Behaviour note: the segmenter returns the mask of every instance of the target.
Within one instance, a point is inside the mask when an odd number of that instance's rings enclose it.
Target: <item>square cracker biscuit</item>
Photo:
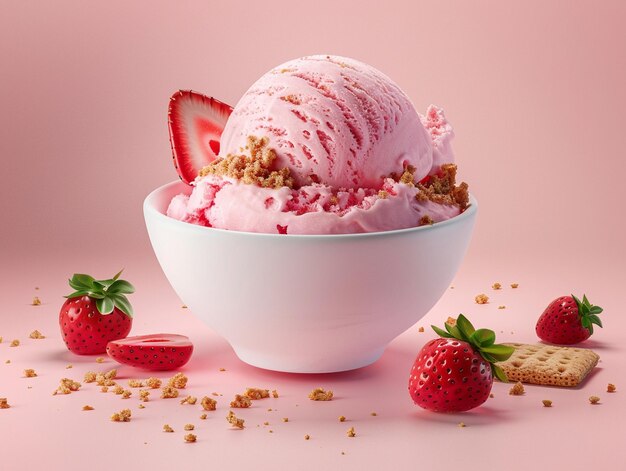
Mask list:
[[[505,373],[510,381],[520,381],[524,383],[572,387],[578,385],[596,365],[600,356],[588,349],[572,347],[561,347],[552,345],[509,343],[507,345],[514,347],[515,351],[508,360],[496,363]]]

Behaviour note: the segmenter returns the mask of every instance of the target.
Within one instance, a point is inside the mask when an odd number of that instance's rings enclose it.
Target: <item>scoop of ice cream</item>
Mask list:
[[[335,56],[319,55],[296,59],[277,66],[261,77],[240,99],[229,118],[221,137],[219,157],[242,152],[249,136],[267,137],[276,154],[276,168],[289,168],[296,187],[318,182],[336,188],[380,188],[385,177],[411,166],[415,169],[414,177],[418,182],[431,171],[433,160],[433,148],[432,139],[407,96],[391,79],[373,67],[353,59]]]

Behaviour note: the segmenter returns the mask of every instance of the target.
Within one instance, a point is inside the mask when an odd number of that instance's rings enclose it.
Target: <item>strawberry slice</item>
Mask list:
[[[152,334],[148,335],[137,336],[111,341],[107,344],[106,351],[110,357],[120,363],[149,370],[159,371],[172,370],[181,367],[187,363],[191,357],[193,350],[193,345],[187,336],[173,334]]]
[[[188,90],[179,90],[171,96],[168,110],[170,139],[172,149],[174,164],[181,179],[188,184],[194,180],[202,168],[217,158],[220,146],[219,142],[222,132],[233,109],[232,107],[213,98]]]

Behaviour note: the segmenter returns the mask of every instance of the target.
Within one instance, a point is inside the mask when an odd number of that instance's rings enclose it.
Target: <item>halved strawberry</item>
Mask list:
[[[174,164],[181,179],[188,184],[194,180],[202,168],[214,160],[218,155],[220,146],[219,141],[227,120],[233,109],[232,107],[213,98],[188,90],[178,90],[170,99],[168,114],[169,130]]]
[[[119,363],[150,370],[171,370],[184,366],[189,360],[193,351],[193,345],[187,336],[174,334],[153,334],[125,338],[112,341],[107,344],[106,350],[108,355]]]

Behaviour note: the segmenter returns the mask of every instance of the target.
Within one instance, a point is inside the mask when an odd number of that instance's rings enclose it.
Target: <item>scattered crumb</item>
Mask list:
[[[268,412],[272,412],[274,410],[272,408],[268,408],[267,410]]]
[[[139,404],[138,407],[140,409],[144,409],[145,407],[145,405],[143,404]]]
[[[220,373],[221,372],[225,372],[227,370],[224,368],[219,368]]]
[[[589,398],[589,402],[594,405],[599,404],[600,402],[600,398],[597,396],[590,396]]]
[[[466,424],[464,422],[460,422],[458,425],[458,427],[462,428],[466,427]]]
[[[95,372],[94,372],[89,371],[84,374],[84,380],[82,380],[86,383],[91,383],[96,381],[96,376],[97,376]]]
[[[97,357],[95,361],[98,363],[103,363],[105,361],[104,357]]]
[[[169,424],[165,424],[164,426],[163,424],[163,431],[167,433],[173,433],[174,431],[174,430]]]
[[[201,414],[199,418],[202,420],[206,420],[207,419],[207,415],[208,414],[205,413]]]
[[[274,389],[273,391],[272,389],[272,394],[273,398],[278,398],[279,396],[279,395],[276,389]]]
[[[327,391],[320,387],[314,389],[310,392],[308,396],[310,400],[317,401],[328,401],[332,400],[333,396],[333,391],[331,390]]]
[[[82,408],[83,411],[91,411],[95,409],[92,406],[88,405],[84,405]]]
[[[42,304],[42,303],[39,297],[35,296],[34,296],[31,304],[34,306],[38,306]]]
[[[611,393],[616,392],[616,386],[614,384],[610,383],[607,386],[607,392]]]
[[[129,422],[131,419],[131,413],[130,409],[123,409],[118,413],[114,413],[111,417],[111,421],[118,422]]]
[[[64,368],[69,369],[73,368],[73,365],[71,364],[69,364]]]
[[[268,430],[269,433],[273,433],[273,430],[269,429],[271,430]]]
[[[128,381],[128,386],[131,388],[140,388],[145,386],[144,382],[142,380],[136,379],[131,379],[129,380]]]
[[[2,335],[1,337],[0,335],[0,343],[2,343],[3,339]]]
[[[339,416],[338,420],[341,422],[345,422],[346,418],[346,417],[342,415],[340,416]]]
[[[149,400],[150,390],[140,390],[139,393],[139,397],[140,401],[144,402],[148,402]]]
[[[544,407],[552,407],[552,402],[551,400],[543,399],[542,402]]]
[[[235,408],[249,408],[251,405],[251,401],[248,397],[237,394],[236,394],[234,399],[230,402],[230,407]]]
[[[370,415],[373,416],[377,416],[377,413],[375,412],[371,412]]]
[[[418,224],[418,226],[432,225],[434,224],[434,220],[428,215],[424,215],[419,219]]]
[[[15,339],[11,342],[10,347],[16,347],[20,345],[20,341],[17,339]]]
[[[216,407],[217,401],[207,396],[204,396],[201,400],[201,405],[204,411],[212,411],[216,410]]]
[[[29,337],[32,339],[43,339],[47,338],[38,331],[39,330],[35,330],[29,334]]]
[[[122,394],[122,399],[128,399],[132,395],[132,391],[130,390],[124,390]]]
[[[304,434],[304,439],[306,440],[310,440],[310,437],[307,433],[305,436]]]
[[[162,388],[162,391],[161,398],[177,398],[179,394],[179,390],[174,387],[170,386],[165,386],[167,387]]]
[[[187,309],[188,307],[188,306],[183,304],[181,307],[183,309]]]
[[[498,309],[504,309],[507,307],[504,305],[500,305],[499,304]]]
[[[36,377],[38,376],[34,369],[25,369],[24,372],[24,376],[27,378]]]
[[[492,289],[496,290],[500,290],[502,287],[502,285],[500,283],[496,282],[492,285]]]
[[[193,443],[197,441],[197,437],[195,434],[189,433],[184,436],[184,441],[188,443]]]
[[[265,389],[253,388],[247,388],[245,392],[244,391],[244,396],[245,396],[252,400],[257,400],[267,398],[271,397],[270,396],[269,390]]]
[[[10,408],[10,405],[8,403],[8,402],[7,398],[0,398],[0,409],[6,409]]]
[[[34,287],[35,290],[39,290],[40,288],[37,286]]]
[[[242,419],[237,418],[233,412],[229,411],[228,415],[226,416],[226,420],[234,427],[236,427],[243,430],[245,421]]]
[[[289,422],[289,421],[288,417],[285,417],[281,419],[283,420],[281,421],[285,422]]]
[[[475,302],[478,304],[484,304],[488,303],[489,299],[489,297],[483,293],[484,294],[480,294],[475,297]]]
[[[6,359],[5,364],[10,364],[11,362],[11,360],[7,360]]]
[[[489,398],[494,398],[495,397],[493,393],[490,393],[489,396]]]
[[[517,396],[522,395],[526,392],[522,383],[518,381],[518,382],[513,385],[510,389],[509,391],[509,395],[515,395]]]
[[[456,318],[450,317],[448,317],[445,323],[452,326],[456,325]]]
[[[53,392],[53,395],[62,394],[69,394],[72,392],[78,391],[81,386],[80,383],[68,378],[61,378],[59,387]]]
[[[195,426],[192,424],[187,424],[184,426],[184,430],[189,431],[191,431],[195,429]]]
[[[270,422],[267,421],[263,422],[264,427],[265,426],[268,426],[270,424],[268,423]]]
[[[101,388],[101,392],[103,393],[107,393],[109,389],[109,387],[107,386],[102,386]]]
[[[114,394],[118,395],[122,395],[123,394],[125,390],[124,389],[121,385],[116,385],[113,389]]]
[[[180,401],[181,406],[182,405],[187,404],[191,405],[195,405],[197,401],[197,398],[193,396],[187,396]]]
[[[511,283],[510,287],[514,289],[518,288],[519,284],[517,283]]]
[[[347,431],[347,436],[353,438],[351,437],[356,437],[356,433],[354,427],[350,427]]]
[[[418,328],[418,332],[423,333],[425,330],[423,326],[421,326]]]
[[[167,385],[174,388],[179,389],[183,389],[185,388],[188,381],[188,378],[182,373],[178,373],[173,376],[173,377],[169,379]]]
[[[154,377],[150,377],[145,381],[145,385],[150,388],[152,389],[156,389],[160,388],[162,383],[161,379]]]

